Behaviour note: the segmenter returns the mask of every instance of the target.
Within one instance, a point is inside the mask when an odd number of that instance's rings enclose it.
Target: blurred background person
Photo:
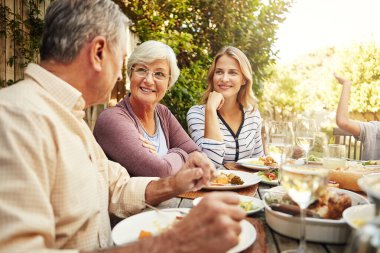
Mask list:
[[[334,73],[335,77],[342,86],[342,90],[336,114],[336,122],[338,127],[350,133],[363,143],[363,150],[361,160],[375,160],[380,159],[380,121],[362,122],[353,120],[349,118],[349,104],[351,89],[352,82],[349,80]]]

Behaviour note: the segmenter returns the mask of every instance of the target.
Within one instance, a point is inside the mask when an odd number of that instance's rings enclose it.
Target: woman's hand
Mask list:
[[[140,135],[139,139],[142,141],[142,145],[146,148],[152,153],[157,154],[157,150],[155,145],[152,142]]]
[[[208,97],[207,103],[206,105],[207,109],[214,110],[214,111],[218,110],[222,107],[224,102],[224,98],[222,94],[215,91],[214,91],[210,93]]]

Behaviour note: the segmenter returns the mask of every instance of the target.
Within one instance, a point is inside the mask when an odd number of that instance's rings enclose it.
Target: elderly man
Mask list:
[[[0,252],[87,252],[102,249],[106,252],[223,252],[237,244],[240,231],[239,221],[246,215],[238,206],[238,198],[231,194],[215,194],[208,197],[181,222],[163,234],[119,248],[111,248],[108,212],[124,217],[138,212],[145,208],[145,203],[155,204],[189,190],[195,190],[207,184],[212,176],[214,168],[204,156],[197,152],[190,156],[185,166],[174,176],[161,179],[155,178],[131,178],[119,164],[109,161],[94,139],[92,133],[83,120],[85,107],[106,102],[117,79],[121,77],[121,66],[126,53],[124,45],[128,20],[111,0],[55,0],[48,9],[45,18],[45,28],[41,50],[41,65],[30,64],[25,71],[25,80],[0,91],[0,197]]]

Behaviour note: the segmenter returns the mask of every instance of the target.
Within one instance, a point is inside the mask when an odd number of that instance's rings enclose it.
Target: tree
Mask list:
[[[254,90],[259,97],[261,93],[262,82],[267,75],[266,69],[267,65],[275,61],[276,53],[271,49],[276,39],[275,34],[279,24],[284,21],[284,16],[291,4],[292,0],[276,0],[270,1],[248,0],[244,1],[232,0],[132,0],[125,3],[121,0],[117,0],[127,15],[134,23],[133,29],[138,35],[141,41],[152,40],[159,40],[171,46],[177,55],[178,63],[181,70],[181,76],[174,88],[162,100],[177,117],[186,129],[185,117],[188,110],[192,105],[196,104],[202,92],[205,88],[207,72],[213,57],[220,48],[226,45],[232,45],[241,49],[247,56],[251,62],[253,69]]]
[[[369,43],[356,45],[343,51],[342,56],[341,73],[353,81],[351,93],[350,111],[361,113],[368,112],[375,113],[380,111],[380,47],[373,42]]]

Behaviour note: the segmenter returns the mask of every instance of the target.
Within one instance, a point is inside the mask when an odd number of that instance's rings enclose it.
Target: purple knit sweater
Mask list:
[[[158,104],[156,109],[167,144],[168,149],[168,153],[161,157],[152,153],[146,148],[142,146],[142,142],[138,137],[143,134],[143,128],[132,109],[129,100],[128,94],[125,98],[114,107],[104,110],[99,116],[96,122],[94,130],[94,136],[110,160],[114,161],[119,163],[127,169],[131,176],[156,176],[163,177],[175,174],[180,169],[187,159],[188,154],[200,149],[187,134],[172,113],[164,105]]]

